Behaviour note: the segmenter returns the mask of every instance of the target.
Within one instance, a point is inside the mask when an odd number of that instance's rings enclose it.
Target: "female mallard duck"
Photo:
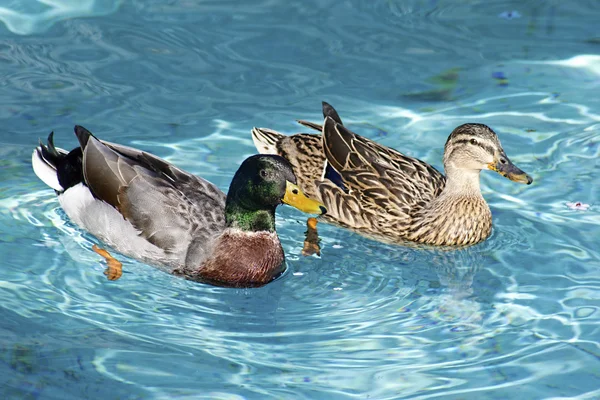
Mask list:
[[[46,145],[40,144],[33,153],[32,162],[36,175],[49,186],[56,190],[60,204],[72,221],[121,253],[143,261],[167,267],[172,272],[188,279],[205,282],[221,286],[242,287],[262,286],[284,272],[284,253],[275,230],[275,208],[284,202],[308,213],[322,214],[326,211],[322,204],[306,197],[296,184],[296,178],[289,163],[281,157],[270,155],[254,155],[244,161],[233,178],[227,196],[212,183],[186,172],[151,154],[132,148],[99,140],[83,127],[76,126],[74,130],[81,146],[69,152],[54,147],[52,132]]]
[[[344,127],[338,114],[328,103],[323,103],[324,126],[304,121],[297,122],[322,132],[322,136],[314,134],[301,134],[286,136],[269,129],[254,128],[252,132],[254,142],[260,153],[281,155],[290,162],[300,183],[308,195],[321,200],[329,210],[324,219],[364,234],[388,241],[401,242],[409,241],[433,245],[471,245],[485,240],[491,234],[492,220],[491,212],[480,191],[479,174],[482,169],[490,169],[516,182],[530,184],[533,179],[514,165],[506,155],[495,132],[486,125],[470,123],[459,126],[450,135],[445,146],[443,161],[446,177],[430,165],[353,133]]]

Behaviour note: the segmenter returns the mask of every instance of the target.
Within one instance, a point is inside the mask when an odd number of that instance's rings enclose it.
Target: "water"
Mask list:
[[[1,131],[0,244],[3,258],[0,274],[0,378],[2,398],[37,399],[172,399],[526,399],[600,398],[600,255],[599,246],[600,66],[599,7],[596,1],[344,1],[133,1],[39,2],[7,1],[0,10]],[[319,121],[321,99],[333,103],[350,129],[441,167],[443,144],[453,127],[468,121],[487,123],[498,132],[508,156],[535,179],[532,186],[518,185],[490,172],[482,173],[482,188],[494,214],[494,233],[488,241],[467,250],[445,253],[384,245],[321,223],[322,258],[301,256],[305,216],[288,207],[278,210],[278,229],[290,267],[282,278],[260,289],[231,290],[185,281],[123,256],[125,274],[117,282],[106,281],[102,259],[90,250],[95,240],[72,225],[58,206],[54,193],[35,177],[29,165],[31,149],[53,129],[57,146],[74,147],[73,124],[82,124],[104,139],[146,149],[226,188],[242,158],[254,152],[249,128],[260,125],[290,133],[298,131],[295,118]],[[570,209],[568,202],[589,204],[587,211]]]

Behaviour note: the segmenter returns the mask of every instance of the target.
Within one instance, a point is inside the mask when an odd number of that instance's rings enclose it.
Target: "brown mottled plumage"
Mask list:
[[[47,145],[42,144],[33,151],[32,162],[35,173],[46,183],[56,190],[61,205],[71,220],[119,252],[146,262],[165,267],[171,272],[189,279],[230,287],[252,287],[264,285],[280,275],[285,268],[283,250],[275,230],[275,208],[284,202],[308,213],[321,214],[326,211],[323,205],[306,197],[298,187],[290,163],[280,156],[266,155],[251,156],[244,161],[233,178],[227,196],[212,183],[184,171],[157,157],[139,150],[99,140],[83,127],[78,126],[74,129],[81,146],[69,152],[54,147],[52,133],[49,137]],[[109,261],[111,256],[95,250]],[[117,279],[118,272],[110,275]]]
[[[491,169],[514,181],[530,184],[531,178],[509,161],[494,131],[482,124],[465,124],[458,127],[451,133],[445,145],[444,158],[446,177],[429,164],[355,134],[344,127],[338,113],[328,104],[323,102],[324,125],[320,125],[305,121],[297,121],[303,125],[321,131],[323,135],[305,134],[286,136],[269,129],[253,128],[252,135],[257,149],[263,154],[278,154],[288,159],[306,191],[322,201],[328,209],[326,220],[380,240],[396,242],[415,242],[433,245],[470,245],[483,241],[490,235],[492,224],[491,212],[481,193],[479,186],[479,174],[482,169]]]
[[[276,152],[263,151],[259,147],[259,151],[264,154],[276,154],[280,155],[290,162],[298,180],[298,185],[302,187],[308,197],[316,198],[318,194],[314,181],[322,172],[325,160],[325,156],[322,150],[322,140],[320,135],[308,134],[298,134],[291,136],[286,136],[272,130],[264,128],[259,128],[262,135],[261,140],[277,139],[277,141],[269,144],[276,147]],[[255,139],[255,145],[259,146]]]

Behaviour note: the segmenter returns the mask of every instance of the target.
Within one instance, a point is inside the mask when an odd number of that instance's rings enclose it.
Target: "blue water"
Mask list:
[[[597,177],[600,171],[600,8],[597,1],[388,0],[379,2],[318,0],[118,1],[38,1],[5,1],[0,8],[0,224],[0,398],[10,399],[535,399],[600,399],[600,191]],[[278,209],[278,229],[290,267],[282,278],[260,289],[232,290],[185,281],[123,256],[124,276],[113,283],[104,277],[105,262],[90,249],[95,239],[75,227],[60,209],[54,194],[31,172],[30,154],[37,141],[54,129],[57,146],[74,148],[73,124],[84,125],[103,139],[148,150],[218,184],[224,191],[241,160],[254,152],[249,129],[259,126],[297,133],[296,118],[320,121],[320,100],[331,102],[352,130],[441,167],[443,145],[452,128],[464,122],[485,122],[498,132],[508,156],[535,179],[532,186],[517,185],[489,171],[482,173],[482,188],[494,214],[494,235],[486,242],[459,252],[440,252],[383,245],[341,229],[320,223],[322,258],[301,256],[306,216],[288,207]],[[566,203],[588,204],[578,211]]]

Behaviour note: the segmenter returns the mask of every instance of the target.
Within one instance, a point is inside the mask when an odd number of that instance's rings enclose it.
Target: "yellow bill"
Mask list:
[[[322,215],[326,213],[327,211],[323,204],[315,200],[309,198],[302,192],[298,186],[286,180],[286,190],[283,200],[282,198],[283,203],[294,207],[305,213]]]

